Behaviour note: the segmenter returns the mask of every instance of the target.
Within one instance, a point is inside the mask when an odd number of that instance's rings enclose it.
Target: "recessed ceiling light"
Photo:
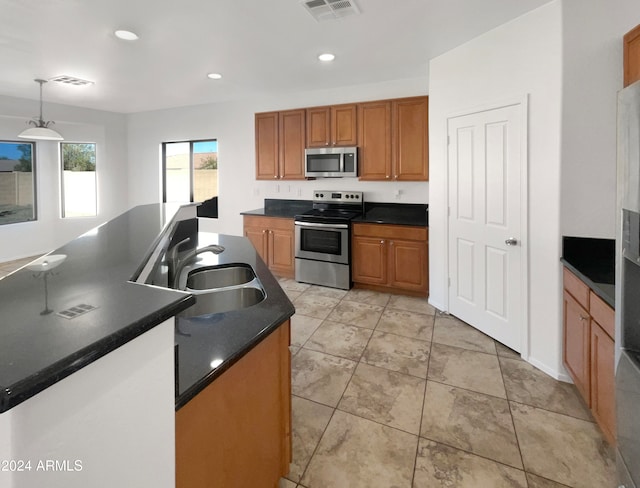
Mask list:
[[[116,37],[117,37],[123,40],[132,41],[139,39],[138,35],[131,31],[125,30],[116,30],[114,33]]]
[[[330,53],[323,53],[318,56],[318,59],[325,62],[332,61],[335,59],[335,55],[334,55]]]
[[[209,73],[208,72],[207,77],[211,79],[217,80],[222,78],[222,75],[218,73]]]

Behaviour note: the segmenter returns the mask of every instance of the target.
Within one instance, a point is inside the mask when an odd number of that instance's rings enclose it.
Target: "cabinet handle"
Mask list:
[[[386,175],[387,180],[389,177],[390,179],[390,175]]]
[[[586,317],[581,314],[580,313],[579,317],[581,321],[589,320],[588,319],[588,317]]]
[[[264,235],[267,231],[268,230],[263,230],[262,232]]]
[[[381,239],[380,244],[384,244],[384,242],[386,241],[382,240]]]
[[[328,146],[329,144],[329,142],[326,142],[325,145]]]
[[[274,179],[277,179],[278,177],[278,175],[274,175]]]
[[[391,246],[395,245],[394,244],[394,241],[390,241],[389,244]]]

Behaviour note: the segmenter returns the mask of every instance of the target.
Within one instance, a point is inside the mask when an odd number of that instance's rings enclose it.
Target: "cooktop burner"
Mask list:
[[[349,221],[363,213],[363,196],[362,192],[324,191],[314,191],[313,202],[313,209],[299,215],[295,215],[295,220],[301,222],[328,222],[332,223]]]

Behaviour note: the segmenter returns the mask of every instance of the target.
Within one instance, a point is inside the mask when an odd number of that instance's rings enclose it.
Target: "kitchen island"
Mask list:
[[[226,242],[219,264],[226,259],[251,266],[264,289],[265,299],[256,306],[221,314],[209,313],[208,321],[192,317],[182,322],[173,319],[198,302],[191,293],[138,282],[148,264],[163,257],[162,245],[170,246],[178,221],[198,221],[180,215],[181,211],[156,204],[137,207],[93,230],[0,281],[0,460],[8,468],[0,472],[0,487],[175,486],[175,408],[181,408],[226,371],[280,327],[294,312],[293,307],[246,239],[210,234],[193,240],[212,239]]]

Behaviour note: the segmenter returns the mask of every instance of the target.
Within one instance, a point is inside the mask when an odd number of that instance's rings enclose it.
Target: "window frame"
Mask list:
[[[95,142],[88,142],[68,141],[60,141],[58,145],[60,181],[60,218],[65,219],[79,219],[96,218],[99,214],[98,176],[98,144]],[[65,200],[64,169],[63,146],[64,144],[75,145],[94,145],[95,168],[93,172],[94,173],[95,187],[95,214],[91,215],[71,216],[65,216]]]
[[[194,203],[194,144],[205,142],[218,142],[218,138],[208,138],[206,139],[187,140],[167,141],[161,143],[161,160],[162,182],[162,202],[167,204],[167,169],[166,165],[167,161],[166,149],[168,144],[180,144],[189,143],[189,203]]]
[[[7,223],[0,222],[0,226],[16,224],[20,224],[38,221],[39,214],[38,209],[38,189],[36,173],[37,173],[37,154],[36,156],[37,149],[36,142],[24,140],[20,141],[0,139],[0,144],[29,145],[31,146],[31,172],[32,188],[33,218],[28,220],[23,220],[12,222],[5,222]]]

